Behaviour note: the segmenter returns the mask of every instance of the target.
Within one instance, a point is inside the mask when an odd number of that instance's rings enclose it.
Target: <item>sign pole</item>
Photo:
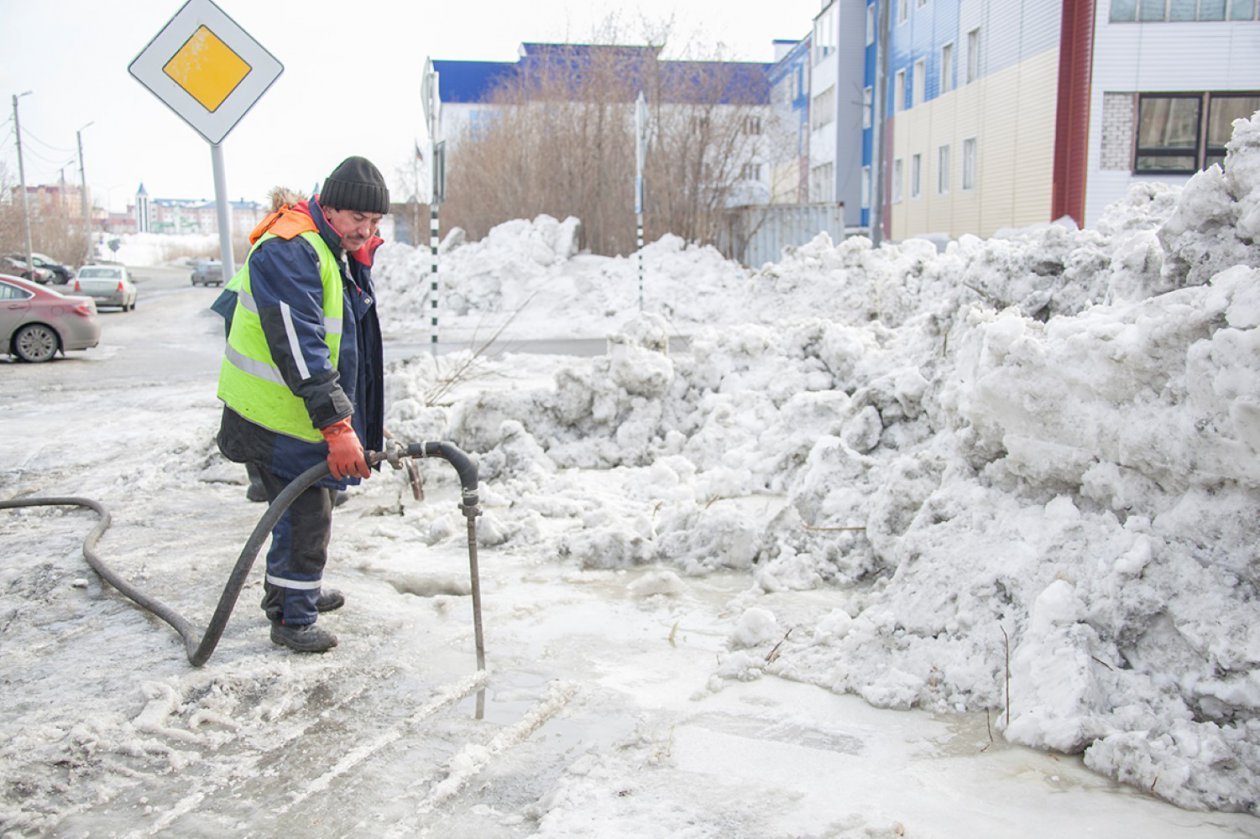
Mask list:
[[[222,146],[218,143],[211,143],[211,151],[221,255],[221,270],[224,287],[230,281],[235,271],[231,225],[231,214],[227,196],[226,180]]]

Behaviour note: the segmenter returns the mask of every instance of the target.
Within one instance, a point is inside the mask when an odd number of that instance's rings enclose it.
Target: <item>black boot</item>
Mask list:
[[[273,621],[271,628],[270,637],[272,642],[278,645],[285,646],[298,652],[324,652],[336,646],[338,641],[335,635],[314,624],[293,626]]]

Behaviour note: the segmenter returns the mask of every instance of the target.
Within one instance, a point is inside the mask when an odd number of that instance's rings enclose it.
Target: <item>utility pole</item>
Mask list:
[[[878,12],[878,31],[876,45],[876,73],[874,89],[874,107],[872,139],[872,175],[871,238],[874,245],[880,246],[883,236],[884,214],[884,171],[886,166],[884,144],[884,129],[889,47],[889,25],[891,0],[880,0]]]
[[[81,208],[83,219],[83,229],[86,242],[85,264],[92,262],[93,244],[85,173],[82,136],[82,131],[94,123],[89,122],[76,131],[78,146],[79,167],[81,182]]]
[[[32,246],[29,213],[29,205],[25,180],[21,141],[21,135],[19,118],[18,99],[23,96],[30,95],[33,91],[27,91],[12,96],[12,101],[19,172],[19,179],[22,198],[23,212],[25,255],[28,266],[33,268],[32,257]]]

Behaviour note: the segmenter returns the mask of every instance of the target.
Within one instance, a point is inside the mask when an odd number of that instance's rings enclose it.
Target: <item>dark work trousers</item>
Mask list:
[[[330,537],[334,490],[313,486],[301,493],[280,518],[273,529],[268,554],[262,606],[271,622],[282,621],[287,625],[307,625],[315,622],[317,617],[316,602],[319,595]],[[273,502],[288,484],[287,480],[278,477],[261,464],[255,464],[269,502]]]

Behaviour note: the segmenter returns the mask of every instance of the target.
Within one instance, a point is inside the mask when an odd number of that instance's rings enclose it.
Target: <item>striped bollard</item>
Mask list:
[[[431,281],[430,288],[431,331],[430,335],[431,351],[436,354],[438,339],[438,284],[439,216],[438,205],[434,204],[430,206]]]
[[[644,244],[642,214],[640,213],[637,220],[637,251],[639,282],[639,309],[641,313],[644,309],[643,290],[644,275],[643,264],[643,250]]]

